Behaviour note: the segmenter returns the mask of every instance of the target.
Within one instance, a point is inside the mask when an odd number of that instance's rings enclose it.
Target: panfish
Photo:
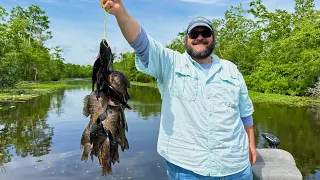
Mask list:
[[[127,103],[131,98],[128,92],[128,88],[130,88],[130,82],[126,76],[122,73],[113,69],[113,55],[110,47],[104,38],[100,43],[100,49],[92,69],[92,82],[91,93],[84,97],[82,114],[86,117],[90,116],[90,120],[87,125],[82,134],[80,145],[84,150],[82,154],[81,160],[87,161],[89,153],[92,160],[95,155],[97,157],[102,168],[101,172],[102,176],[108,174],[112,174],[112,169],[111,164],[120,163],[119,150],[119,145],[122,151],[129,148],[128,140],[126,137],[126,132],[128,132],[128,124],[127,124],[124,112],[125,109],[132,109],[128,103]]]
[[[107,81],[106,83],[105,79],[109,73],[113,70],[113,58],[112,51],[110,47],[105,39],[103,39],[100,43],[100,47],[99,51],[98,56],[93,66],[92,75],[92,90],[93,92],[95,88],[94,88],[96,84],[96,88],[98,91],[98,95],[100,95],[100,90],[107,86]]]

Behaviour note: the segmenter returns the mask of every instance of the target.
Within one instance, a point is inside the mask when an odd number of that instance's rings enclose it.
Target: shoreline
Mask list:
[[[90,83],[89,79],[65,79],[67,80],[55,81],[51,81],[38,83],[32,82],[21,82],[14,88],[8,88],[0,89],[0,110],[1,108],[1,103],[6,103],[23,102],[39,96],[54,92],[60,89],[65,88],[72,88],[79,87],[83,86],[83,83]]]
[[[33,83],[29,83],[23,82],[19,83],[16,88],[12,88],[8,89],[7,88],[0,90],[0,103],[9,103],[17,102],[26,101],[35,97],[46,94],[54,92],[59,89],[64,88],[72,88],[79,87],[83,86],[83,83],[90,83],[92,79],[86,78],[88,79],[68,79],[60,81],[54,82]],[[289,96],[277,94],[270,94],[255,92],[249,90],[249,95],[253,103],[267,103],[272,104],[283,105],[293,107],[311,107],[320,106],[320,98],[316,99],[315,98],[307,97]],[[156,83],[147,83],[133,82],[132,80],[131,85],[142,86],[146,87],[157,88]],[[69,83],[72,82],[77,82],[77,81],[81,83]],[[1,110],[1,104],[0,105]]]
[[[273,94],[263,93],[251,91],[249,89],[249,96],[253,103],[266,103],[279,105],[283,105],[291,107],[312,107],[319,106],[320,108],[320,98],[316,99],[316,98],[307,97],[291,96],[284,95],[278,94]],[[135,82],[131,82],[132,85],[143,86],[145,86],[153,88],[157,88],[157,87],[156,83],[145,83]]]

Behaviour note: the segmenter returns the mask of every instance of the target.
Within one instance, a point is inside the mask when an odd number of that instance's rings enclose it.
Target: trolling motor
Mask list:
[[[280,140],[275,136],[271,134],[267,133],[262,133],[261,136],[265,138],[269,144],[268,147],[271,148],[277,149],[277,147],[280,143]]]
[[[253,179],[265,180],[266,179],[271,179],[294,180],[302,180],[303,177],[300,171],[297,167],[293,156],[287,151],[281,149],[277,149],[277,147],[280,143],[280,140],[275,136],[271,134],[267,133],[261,133],[261,135],[269,144],[268,148],[258,148],[257,151],[256,164],[252,167]]]

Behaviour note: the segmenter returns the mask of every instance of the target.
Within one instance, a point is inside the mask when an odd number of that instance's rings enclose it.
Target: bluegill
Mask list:
[[[92,71],[92,84],[91,93],[85,96],[82,114],[86,117],[90,116],[90,120],[83,132],[80,143],[80,147],[84,149],[80,160],[87,161],[90,153],[92,161],[94,157],[97,157],[102,168],[101,173],[102,176],[113,173],[111,164],[120,163],[119,150],[119,145],[122,151],[129,149],[129,143],[125,133],[128,132],[128,125],[124,114],[125,109],[132,109],[130,105],[127,102],[131,99],[127,89],[130,88],[130,82],[126,76],[121,72],[113,69],[113,57],[111,49],[105,40],[102,40],[100,44],[100,49],[96,60],[94,63]]]
[[[110,47],[105,39],[103,39],[100,43],[100,47],[98,55],[96,60],[93,66],[92,75],[92,91],[94,91],[96,84],[96,89],[98,90],[98,94],[101,90],[101,88],[105,87],[107,82],[106,83],[105,79],[109,73],[113,70],[113,58],[112,51]]]

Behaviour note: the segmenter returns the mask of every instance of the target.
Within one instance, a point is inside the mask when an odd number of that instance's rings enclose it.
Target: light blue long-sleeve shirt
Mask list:
[[[140,33],[136,39],[135,40],[135,41],[130,44],[133,49],[134,49],[136,54],[144,65],[146,67],[148,66],[149,58],[148,60],[149,54],[149,41],[147,37],[147,35],[143,28],[141,26],[141,30]],[[253,118],[251,114],[249,116],[245,117],[241,117],[244,126],[253,126]],[[212,61],[211,63],[205,64],[200,64],[202,68],[206,71],[206,73],[208,72],[212,65]]]
[[[157,146],[157,150],[160,155],[173,164],[192,171],[198,174],[206,176],[225,176],[237,173],[243,170],[250,164],[249,159],[249,139],[244,127],[244,123],[241,117],[250,117],[254,111],[252,103],[248,95],[248,91],[242,75],[231,61],[221,59],[213,54],[211,55],[213,63],[210,68],[206,70],[186,53],[182,54],[164,47],[150,36],[140,39],[144,32],[142,28],[141,34],[131,45],[137,53],[135,64],[138,70],[156,78],[162,101],[160,126]]]

